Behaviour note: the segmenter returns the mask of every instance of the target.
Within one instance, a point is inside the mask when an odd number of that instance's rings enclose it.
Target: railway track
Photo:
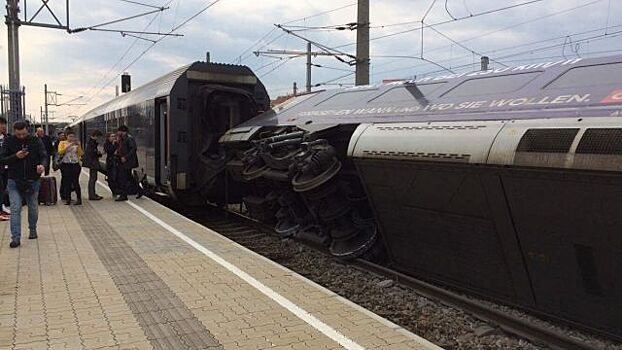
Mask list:
[[[535,345],[553,349],[584,350],[590,350],[603,349],[603,346],[592,344],[565,332],[556,330],[523,317],[492,307],[485,303],[428,283],[362,259],[357,259],[353,261],[342,262],[366,273],[372,273],[386,279],[390,279],[407,288],[418,295],[464,312],[479,320],[492,324],[509,334],[526,339]],[[274,239],[278,237],[271,227],[243,216],[236,212],[226,211],[213,207],[181,207],[177,204],[163,203],[182,214],[212,229],[246,247],[259,252],[271,249],[270,245],[274,245]],[[282,263],[291,259],[290,253],[271,250],[269,258],[277,262]],[[326,252],[316,247],[309,247],[331,258]]]

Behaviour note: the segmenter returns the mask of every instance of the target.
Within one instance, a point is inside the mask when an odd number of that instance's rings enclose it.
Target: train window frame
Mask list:
[[[440,97],[445,98],[465,98],[469,97],[482,96],[494,94],[504,94],[512,92],[518,91],[524,88],[535,80],[539,78],[544,72],[543,70],[535,70],[537,71],[519,72],[511,74],[488,75],[476,77],[469,79],[464,80],[449,90],[443,93]],[[474,94],[454,96],[449,95],[453,92],[461,88],[470,82],[490,79],[509,78],[521,75],[533,75],[533,77],[522,84],[518,87],[511,89],[512,90],[478,92]],[[500,84],[496,87],[504,86],[506,84]],[[473,89],[472,87],[469,89]]]
[[[337,105],[323,106],[322,105],[340,95],[363,92],[369,92],[370,96],[373,92],[377,92],[380,88],[376,87],[375,88],[353,89],[346,90],[337,92],[315,104],[314,107],[318,107],[318,106],[322,107],[335,108],[345,107],[353,104],[351,103],[341,104]],[[366,104],[368,100],[362,98],[353,102],[360,101]]]
[[[432,90],[429,95],[423,95],[423,98],[429,97],[432,93],[436,92],[441,89],[443,85],[446,85],[448,81],[435,81],[437,82],[432,82],[421,84],[406,83],[402,85],[396,86],[386,90],[382,94],[378,95],[367,101],[367,104],[385,104],[382,102],[378,102],[377,100],[397,89],[408,89],[408,87],[416,86],[419,87],[423,86],[440,85],[436,89]],[[415,102],[420,105],[422,104],[413,96],[413,100],[403,100],[385,101],[388,103],[398,103],[398,104],[410,102]]]
[[[574,89],[578,87],[590,87],[605,86],[614,85],[617,83],[598,83],[598,80],[591,80],[589,85],[584,84],[576,85],[560,86],[551,86],[558,82],[573,71],[603,66],[622,65],[622,61],[618,61],[616,62],[610,62],[577,66],[575,67],[571,67],[561,73],[543,87],[543,90],[557,90]]]

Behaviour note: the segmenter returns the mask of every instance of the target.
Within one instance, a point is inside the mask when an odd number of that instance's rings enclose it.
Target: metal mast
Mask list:
[[[357,23],[357,41],[356,64],[356,74],[355,85],[369,85],[369,29],[370,24],[369,20],[370,10],[369,0],[358,0]]]
[[[307,60],[306,67],[306,92],[311,92],[313,86],[312,81],[312,67],[314,66],[321,67],[318,65],[314,65],[312,61],[312,57],[323,56],[341,56],[342,54],[337,54],[329,52],[321,51],[312,51],[312,43],[307,41],[307,51],[289,50],[276,50],[272,49],[265,51],[254,51],[253,53],[257,56],[263,55],[268,56],[287,56],[294,57],[301,56],[306,56]]]
[[[308,42],[307,45],[307,57],[306,84],[306,92],[309,93],[311,92],[311,88],[312,88],[311,84],[312,78],[312,58],[311,60],[312,54],[312,46],[310,42]]]
[[[7,9],[6,21],[8,37],[8,57],[9,79],[9,107],[8,120],[10,124],[15,121],[21,118],[23,114],[22,97],[22,93],[20,83],[19,50],[19,37],[18,32],[20,24],[19,15],[19,0],[7,0],[6,10]]]
[[[118,29],[109,29],[100,27],[130,20],[169,9],[168,7],[160,7],[147,5],[135,2],[135,3],[156,9],[88,27],[70,29],[70,20],[69,0],[59,0],[65,3],[64,24],[61,20],[63,16],[57,16],[50,6],[51,0],[30,0],[30,6],[28,6],[29,0],[23,0],[23,16],[20,20],[20,0],[6,0],[6,11],[5,22],[7,26],[8,39],[9,97],[8,120],[11,123],[19,119],[25,118],[25,93],[20,84],[19,35],[19,27],[22,25],[64,30],[71,34],[89,30],[117,32],[124,36],[134,34],[142,34],[162,36],[184,36],[170,32],[166,33],[138,31],[126,31]],[[53,18],[48,21],[39,21],[43,13],[49,14]],[[33,2],[37,4],[35,12],[29,15],[28,10],[32,8]]]

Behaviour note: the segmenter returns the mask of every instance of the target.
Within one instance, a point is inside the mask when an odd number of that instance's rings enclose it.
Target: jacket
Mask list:
[[[8,178],[14,180],[37,180],[40,176],[36,169],[38,165],[48,166],[49,157],[41,140],[34,136],[29,135],[26,139],[21,140],[14,136],[9,136],[0,150],[0,165],[8,165]],[[27,147],[29,153],[25,158],[21,159],[17,158],[16,153],[25,147]]]
[[[53,155],[54,151],[55,151],[54,148],[53,141],[51,137],[47,135],[43,135],[40,139],[42,141],[48,155]]]
[[[99,169],[99,159],[101,155],[98,149],[98,145],[97,140],[93,139],[94,138],[89,138],[87,142],[86,148],[84,152],[84,156],[82,158],[83,163],[82,165],[87,168],[94,169]]]
[[[62,141],[59,143],[58,152],[58,159],[59,163],[62,163],[62,159],[65,155],[67,149],[70,145],[69,141]],[[84,154],[84,152],[80,144],[78,144],[78,148],[77,153],[79,163],[81,159]]]
[[[137,145],[134,137],[128,134],[121,140],[122,144],[118,145],[117,150],[117,156],[119,160],[119,167],[123,169],[133,169],[139,166],[138,162],[137,153]],[[121,162],[121,158],[126,158],[126,162]]]
[[[116,164],[115,163],[116,159],[115,158],[115,154],[117,147],[116,145],[108,141],[106,141],[103,146],[104,147],[104,151],[106,154],[106,168],[107,170]]]
[[[4,143],[8,138],[11,135],[7,134],[4,134],[0,135],[0,149],[2,148]],[[6,174],[6,173],[8,169],[8,165],[4,164],[0,165],[0,174]]]

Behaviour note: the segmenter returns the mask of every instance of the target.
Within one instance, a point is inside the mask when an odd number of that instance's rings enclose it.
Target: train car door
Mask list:
[[[168,107],[167,98],[163,98],[156,100],[155,123],[156,128],[155,143],[155,147],[156,169],[155,174],[157,183],[163,185],[168,185],[168,179],[167,175],[168,167]]]

